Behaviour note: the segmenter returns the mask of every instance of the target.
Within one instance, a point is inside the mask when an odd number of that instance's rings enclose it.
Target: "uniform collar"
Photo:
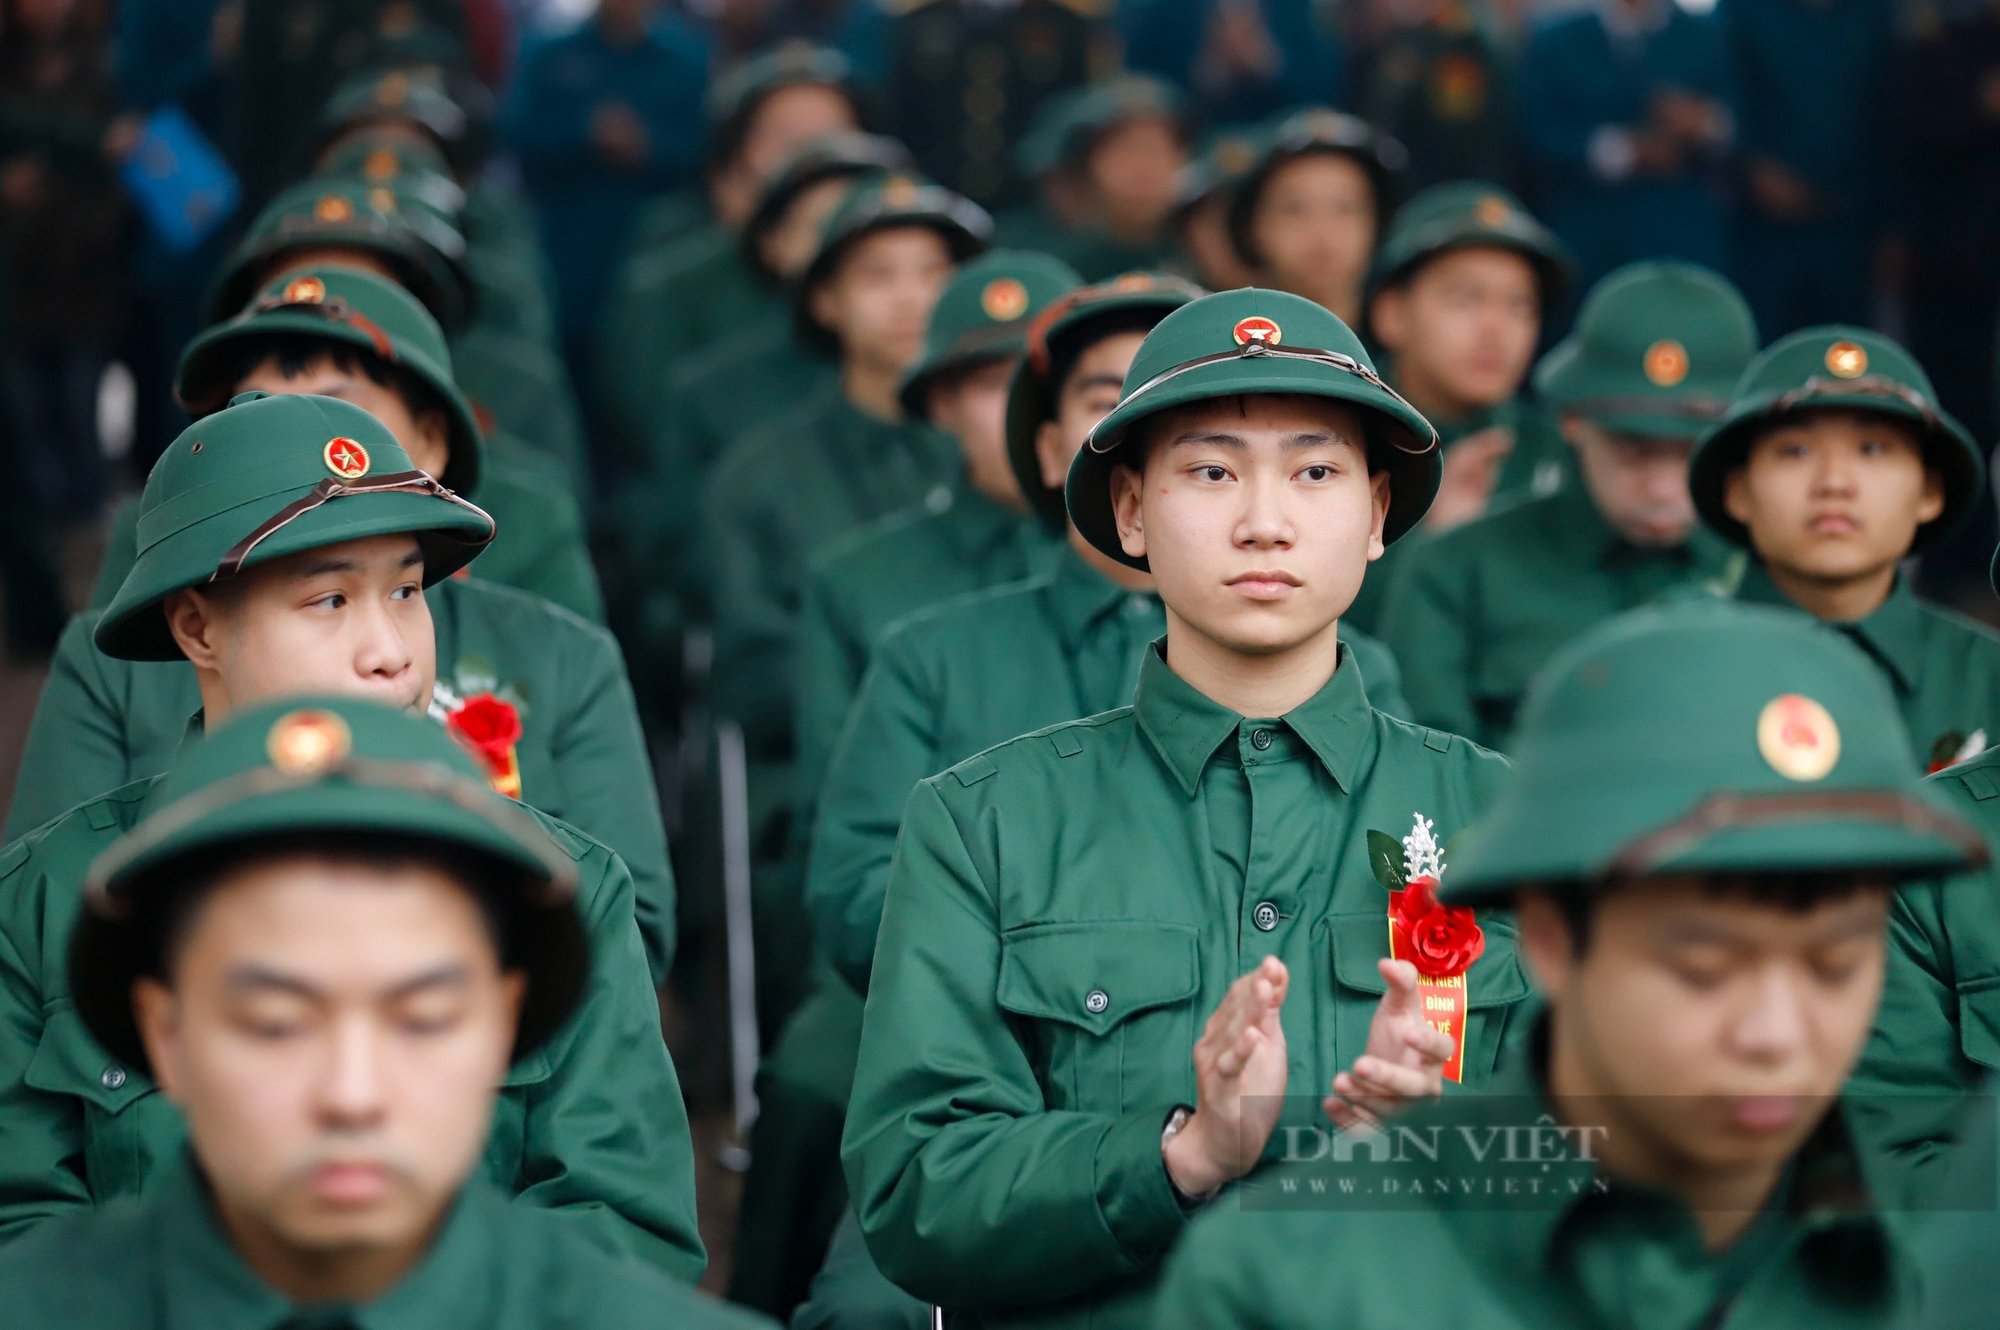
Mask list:
[[[1572,1196],[1562,1204],[1498,1209],[1472,1201],[1458,1216],[1472,1235],[1465,1248],[1493,1260],[1495,1269],[1561,1278],[1579,1244],[1616,1226],[1645,1232],[1650,1239],[1687,1242],[1690,1262],[1728,1259],[1733,1252],[1703,1257],[1695,1217],[1678,1198],[1647,1187],[1602,1178],[1595,1164],[1574,1151],[1580,1132],[1549,1131],[1542,1148],[1560,1151],[1561,1158],[1546,1167],[1544,1183]],[[1837,1104],[1797,1154],[1780,1185],[1779,1213],[1760,1217],[1739,1241],[1748,1244],[1768,1239],[1767,1219],[1802,1229],[1800,1259],[1811,1279],[1841,1284],[1843,1297],[1888,1301],[1908,1257],[1872,1198],[1872,1190],[1842,1102]],[[1548,1030],[1546,1014],[1538,1018],[1523,1049],[1503,1063],[1482,1093],[1444,1102],[1447,1113],[1456,1106],[1480,1122],[1480,1100],[1491,1100],[1507,1115],[1504,1125],[1559,1122],[1545,1082]]]
[[[1154,593],[1127,589],[1110,580],[1064,542],[1052,565],[1043,593],[1067,654],[1075,654],[1089,630],[1103,618],[1124,609],[1144,613],[1156,625],[1160,620],[1159,601]]]
[[[1547,500],[1547,528],[1560,548],[1578,564],[1594,568],[1661,562],[1680,564],[1690,576],[1716,568],[1727,559],[1731,548],[1697,523],[1686,541],[1676,546],[1655,548],[1635,545],[1624,538],[1599,511],[1574,463],[1565,461],[1564,482]]]
[[[1133,707],[1140,728],[1190,800],[1197,794],[1203,769],[1219,748],[1234,736],[1246,718],[1205,696],[1175,673],[1166,663],[1164,638],[1144,653]],[[1343,791],[1352,794],[1357,775],[1376,744],[1374,713],[1347,643],[1342,642],[1334,675],[1312,698],[1279,719],[1307,745]]]
[[[263,1282],[232,1248],[214,1212],[190,1151],[183,1153],[158,1186],[159,1278],[164,1330],[278,1330],[293,1316],[309,1316]],[[504,1262],[499,1230],[504,1204],[475,1182],[460,1193],[431,1248],[409,1275],[374,1304],[347,1312],[354,1330],[474,1330],[491,1324],[499,1309],[492,1305]]]
[[[1925,609],[1899,573],[1884,603],[1862,620],[1831,625],[1851,638],[1884,669],[1901,696],[1913,695],[1923,682]],[[1756,559],[1747,560],[1737,592],[1738,598],[1747,602],[1796,609],[1800,608],[1773,582],[1764,566]]]

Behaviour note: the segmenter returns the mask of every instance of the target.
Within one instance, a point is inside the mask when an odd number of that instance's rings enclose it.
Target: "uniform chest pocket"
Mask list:
[[[1050,1109],[1118,1114],[1143,1106],[1170,1107],[1193,1097],[1192,1052],[1196,1031],[1193,999],[1199,988],[1197,934],[1193,926],[1133,921],[1034,924],[1004,934],[996,997],[1000,1007],[1029,1023],[1038,1077]]]
[[[2000,1069],[2000,975],[1990,975],[1984,978],[1962,981],[1956,989],[1962,1054],[1967,1060],[1984,1068]]]
[[[87,1031],[75,1009],[63,1007],[50,1015],[23,1078],[28,1087],[69,1100],[82,1115],[85,1174],[93,1197],[98,1202],[139,1193],[147,1179],[169,1162],[184,1140],[185,1130],[178,1109],[158,1093],[156,1084],[142,1071],[112,1058]]]
[[[501,1092],[496,1101],[488,1144],[483,1159],[485,1176],[508,1195],[516,1194],[539,1178],[527,1176],[530,1155],[529,1120],[553,1075],[546,1050],[540,1050],[515,1064],[501,1083]]]
[[[1479,921],[1485,936],[1485,951],[1468,971],[1467,1024],[1464,1039],[1463,1081],[1472,1084],[1492,1074],[1503,1047],[1526,1032],[1532,989],[1519,959],[1516,929],[1510,918],[1482,911]],[[1365,1050],[1369,1027],[1385,986],[1376,963],[1388,953],[1388,925],[1384,912],[1337,916],[1331,920],[1332,967],[1335,979],[1334,1044],[1329,1056],[1334,1070],[1344,1070]]]

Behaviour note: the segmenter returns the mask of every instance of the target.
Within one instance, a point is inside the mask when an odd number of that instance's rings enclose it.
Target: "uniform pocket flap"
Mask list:
[[[1969,1061],[1988,1068],[2000,1068],[2000,978],[1988,978],[1960,986],[1958,990],[1959,1020],[1962,1052]]]
[[[1527,998],[1532,989],[1519,959],[1515,926],[1510,918],[1482,915],[1478,922],[1485,935],[1485,951],[1468,971],[1468,1009],[1509,1005]],[[1330,921],[1334,975],[1344,988],[1379,994],[1386,988],[1376,962],[1387,954],[1389,928],[1386,903],[1382,912],[1336,916]]]
[[[534,1054],[513,1064],[501,1083],[503,1089],[519,1087],[539,1083],[550,1078],[552,1074],[552,1067],[544,1050],[538,1049]]]
[[[41,1038],[22,1079],[37,1090],[80,1098],[114,1115],[156,1088],[147,1075],[116,1060],[89,1034],[76,1010],[64,1007],[47,1017]]]
[[[1198,989],[1197,932],[1192,926],[1135,921],[1035,924],[1004,934],[996,998],[1001,1007],[1022,1016],[1061,1021],[1100,1035],[1139,1012],[1189,999]]]

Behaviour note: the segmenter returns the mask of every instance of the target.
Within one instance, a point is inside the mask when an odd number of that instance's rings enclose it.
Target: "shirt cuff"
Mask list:
[[[1586,157],[1591,171],[1603,180],[1619,181],[1630,175],[1636,163],[1636,144],[1630,131],[1618,126],[1606,125],[1593,132],[1587,144]]]
[[[1097,1204],[1108,1230],[1136,1265],[1147,1263],[1176,1241],[1189,1216],[1176,1196],[1167,1173],[1161,1143],[1161,1133],[1166,1111],[1150,1107],[1121,1115],[1100,1140],[1096,1152],[1094,1181]]]

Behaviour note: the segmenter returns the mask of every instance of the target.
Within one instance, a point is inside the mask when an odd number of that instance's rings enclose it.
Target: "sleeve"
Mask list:
[[[1236,1330],[1264,1330],[1280,1322],[1267,1275],[1274,1256],[1268,1248],[1260,1249],[1246,1232],[1242,1214],[1223,1202],[1197,1220],[1169,1258],[1155,1304],[1154,1330],[1208,1330],[1226,1326]],[[1276,1259],[1299,1259],[1280,1255]]]
[[[1166,1175],[1159,1138],[1170,1105],[1139,1108],[1118,1117],[1047,1109],[1022,1031],[995,1003],[1002,948],[991,891],[936,788],[927,781],[912,793],[890,886],[842,1151],[849,1187],[867,1243],[885,1275],[916,1297],[959,1307],[1044,1302],[1087,1292],[1114,1277],[1148,1267],[1174,1242],[1186,1222]]]
[[[1902,887],[1892,900],[1883,993],[1874,1029],[1845,1092],[1850,1111],[1868,1144],[1893,1159],[1915,1188],[1941,1175],[1940,1167],[1957,1137],[1954,1127],[1963,1095],[1978,1086],[1980,1070],[1964,1057],[1951,940],[1946,930],[1942,892],[1956,890],[1992,892],[1991,879],[1978,875],[1945,882],[1921,882]]]
[[[632,882],[621,860],[595,847],[579,867],[599,866],[595,888],[582,901],[592,942],[592,970],[582,1003],[563,1034],[545,1051],[552,1070],[548,1079],[530,1088],[525,1149],[517,1201],[574,1214],[614,1250],[634,1256],[691,1285],[701,1277],[707,1257],[697,1228],[691,1134],[676,1074],[661,1034],[658,1007],[632,917]]]
[[[542,495],[540,531],[533,583],[528,589],[591,622],[601,624],[606,619],[603,593],[588,554],[582,519],[575,499],[566,492]]]
[[[1399,666],[1410,721],[1451,733],[1480,738],[1478,717],[1471,693],[1473,658],[1471,639],[1476,629],[1470,595],[1464,585],[1470,570],[1451,556],[1450,544],[1435,542],[1414,549],[1387,602],[1381,626],[1383,642]]]
[[[669,861],[660,803],[633,693],[614,639],[596,626],[585,626],[577,635],[577,669],[565,680],[564,699],[568,708],[556,727],[553,755],[571,824],[615,851],[629,868],[634,885],[636,914],[650,972],[662,983],[671,965],[676,943],[676,886]]]
[[[28,855],[26,846],[16,844],[0,864],[0,1026],[0,1188],[0,1246],[48,1219],[92,1207],[93,1199],[86,1174],[86,1128],[80,1100],[29,1086],[26,1075],[43,1038],[44,1024],[36,904],[41,894],[21,880]]]
[[[89,613],[73,618],[60,637],[26,740],[4,834],[9,841],[85,801],[123,785],[134,777],[128,768],[125,738],[123,692],[111,676],[116,665],[96,649],[91,637],[98,616]]]
[[[792,749],[793,652],[796,639],[799,565],[782,514],[769,511],[770,493],[747,493],[737,482],[755,458],[746,452],[731,460],[743,464],[718,471],[709,498],[702,506],[700,547],[710,553],[705,571],[713,599],[715,666],[711,687],[716,711],[741,725],[752,756],[786,756]]]
[[[810,568],[801,601],[796,654],[795,740],[796,744],[795,785],[799,807],[807,808],[816,803],[834,746],[838,740],[857,691],[861,670],[850,628],[842,620],[838,583],[824,560],[815,560]]]
[[[819,948],[858,991],[867,992],[898,833],[911,789],[940,768],[970,754],[958,754],[942,761],[937,751],[937,700],[918,655],[906,634],[893,631],[885,637],[865,675],[822,780],[805,890]]]

